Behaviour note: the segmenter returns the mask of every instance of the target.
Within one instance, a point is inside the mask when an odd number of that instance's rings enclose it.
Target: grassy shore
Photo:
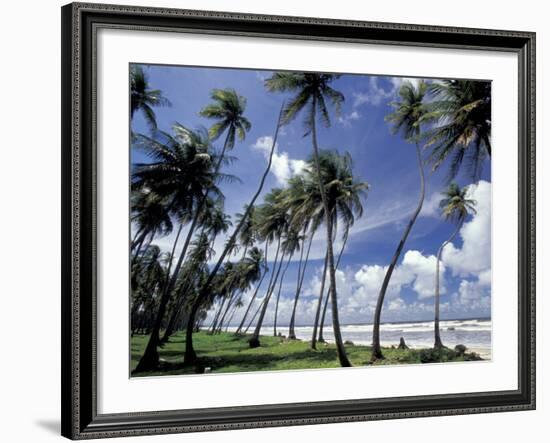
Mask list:
[[[135,374],[136,376],[169,375],[200,373],[209,368],[211,373],[220,373],[325,368],[339,368],[335,345],[319,343],[318,350],[311,350],[309,342],[298,340],[289,340],[279,337],[261,336],[261,348],[250,349],[248,343],[250,336],[236,335],[232,333],[221,333],[213,336],[203,332],[194,333],[194,346],[199,358],[197,365],[191,367],[183,365],[184,333],[177,333],[160,350],[161,365],[158,371]],[[459,352],[446,348],[439,351],[431,349],[398,349],[394,347],[386,348],[382,349],[386,359],[376,361],[373,365],[411,364],[456,361],[481,360],[477,354],[466,352]],[[345,346],[349,358],[354,366],[371,365],[371,346],[349,344]],[[131,370],[135,368],[145,348],[148,336],[136,335],[131,339],[131,351],[132,355]]]

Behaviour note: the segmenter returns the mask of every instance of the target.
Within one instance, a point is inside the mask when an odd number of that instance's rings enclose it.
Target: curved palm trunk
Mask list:
[[[293,254],[291,254],[288,259],[285,267],[281,276],[281,278],[279,281],[279,285],[276,300],[275,310],[274,317],[274,330],[273,335],[277,337],[277,329],[278,313],[278,309],[281,292],[282,288],[282,284],[284,280],[285,275],[290,263]]]
[[[320,193],[324,209],[325,217],[327,245],[328,266],[330,282],[330,288],[329,290],[331,298],[332,318],[332,323],[339,362],[342,367],[350,367],[351,363],[347,356],[341,334],[338,310],[338,306],[336,284],[336,271],[334,257],[332,240],[333,238],[331,216],[329,209],[326,195],[321,176],[321,168],[319,158],[319,151],[317,141],[315,121],[316,100],[314,96],[312,104],[312,140],[313,144],[315,165]]]
[[[249,303],[241,321],[238,327],[235,332],[235,334],[240,334],[243,328],[249,312],[256,298],[266,273],[264,272],[259,282]]]
[[[161,325],[171,293],[176,283],[179,272],[182,266],[195,229],[208,197],[209,190],[207,189],[201,199],[195,213],[184,244],[173,273],[168,279],[162,294],[154,326],[145,351],[134,372],[141,372],[155,369],[158,365],[159,361],[159,357],[157,348],[160,341],[159,335]],[[218,175],[228,143],[229,137],[229,130],[223,146],[222,152],[214,169],[214,178]]]
[[[440,268],[440,264],[442,253],[444,249],[455,237],[458,233],[463,223],[461,220],[457,227],[450,237],[441,246],[438,251],[436,264],[435,287],[435,308],[434,331],[434,348],[439,349],[444,346],[441,340],[440,333]]]
[[[180,290],[179,297],[177,301],[170,314],[169,320],[166,328],[160,342],[161,345],[168,342],[169,338],[174,332],[177,321],[180,316],[186,298],[181,295],[186,293],[190,286],[195,282],[191,282]]]
[[[325,254],[324,265],[322,275],[322,279],[320,292],[317,304],[316,315],[315,314],[314,326],[312,335],[311,346],[312,349],[316,349],[317,337],[320,315],[321,311],[321,307],[323,303],[325,285],[327,269],[328,260],[328,256],[329,255]],[[323,319],[324,321],[324,314]]]
[[[166,273],[166,280],[167,278],[166,285],[168,281],[170,277],[171,268],[173,263],[173,259],[179,238],[183,228],[183,223],[180,222],[177,234],[172,247]]]
[[[219,323],[220,316],[223,311],[227,301],[227,297],[224,297],[222,301],[219,306],[213,321],[209,328],[208,334],[213,334],[215,331]]]
[[[306,256],[302,266],[301,267],[301,275],[299,275],[297,285],[293,308],[290,321],[289,330],[289,339],[296,339],[295,330],[295,320],[297,307],[300,294],[304,279],[309,257],[314,232],[312,231],[310,234],[310,236]]]
[[[380,340],[380,329],[381,313],[385,295],[394,269],[400,256],[408,236],[422,208],[425,194],[425,181],[419,145],[417,141],[416,146],[417,159],[420,177],[420,194],[417,207],[408,223],[392,259],[389,266],[383,281],[381,289],[379,293],[375,310],[373,330],[372,360],[380,359],[384,358],[381,351]]]
[[[148,231],[144,230],[137,241],[135,248],[134,247],[135,251],[132,259],[136,260],[141,252],[143,245],[144,242],[148,234]]]
[[[216,275],[228,252],[230,246],[233,245],[239,233],[251,212],[255,202],[261,193],[272,163],[273,156],[280,127],[280,123],[284,108],[284,103],[283,101],[278,118],[268,163],[256,192],[253,197],[240,221],[230,238],[228,243],[199,293],[196,300],[191,309],[188,324],[186,330],[186,346],[184,360],[185,364],[193,364],[196,359],[196,354],[193,347],[193,331],[196,315]]]
[[[263,305],[264,300],[265,302],[265,297],[260,303],[257,308],[249,323],[246,328],[244,332],[244,334],[246,334],[254,322],[256,318],[259,314]]]
[[[327,310],[328,306],[329,296],[328,292],[326,298],[325,296],[325,301],[323,309],[322,317],[319,330],[319,337],[318,341],[324,343],[326,342],[323,335],[326,315]],[[338,269],[345,247],[347,243],[349,231],[349,226],[346,226],[343,243],[336,263],[336,269]],[[320,301],[323,295],[323,291],[324,287],[323,286],[320,296]]]
[[[278,266],[276,261],[273,266],[278,268],[277,269],[273,283],[269,288],[264,300],[252,338],[249,341],[249,345],[252,349],[260,346],[260,339],[259,341],[260,332],[270,299],[273,293],[278,280],[279,275],[283,264],[284,254],[281,254]],[[281,238],[280,240],[280,236],[278,241],[280,246]]]
[[[223,327],[225,319],[228,313],[236,300],[235,294],[233,292],[228,299],[228,303],[220,320],[215,330],[214,329],[214,333],[220,333]]]

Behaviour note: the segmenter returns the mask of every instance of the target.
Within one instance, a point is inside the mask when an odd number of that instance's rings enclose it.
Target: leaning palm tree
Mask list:
[[[405,81],[399,91],[400,101],[392,104],[396,110],[385,118],[393,124],[393,134],[401,132],[407,142],[415,143],[420,180],[420,192],[417,206],[408,223],[386,272],[378,297],[374,314],[373,331],[372,360],[383,359],[380,343],[380,325],[382,308],[386,292],[394,269],[399,259],[408,236],[422,208],[425,195],[425,180],[422,159],[420,150],[421,124],[426,114],[425,97],[427,90],[427,84],[421,81],[416,88],[410,81]]]
[[[168,210],[178,219],[180,224],[172,250],[168,272],[170,272],[172,258],[176,248],[176,243],[185,224],[197,219],[196,212],[205,195],[209,194],[212,198],[219,199],[223,196],[215,184],[219,178],[212,169],[212,162],[217,160],[207,136],[201,131],[192,131],[176,123],[173,127],[175,136],[159,131],[152,137],[141,135],[137,136],[136,148],[143,149],[153,162],[133,165],[132,184],[134,189],[150,189],[165,200]],[[154,326],[145,351],[136,368],[137,372],[155,369],[158,365],[159,358],[157,348],[159,341],[159,333],[166,309],[183,263],[183,255],[187,252],[185,247],[171,275],[167,275],[166,282],[163,287]]]
[[[186,346],[184,360],[185,364],[193,364],[197,357],[193,345],[193,335],[197,314],[203,306],[208,300],[208,296],[211,284],[230,250],[235,243],[240,232],[251,213],[256,201],[260,195],[271,167],[284,109],[284,101],[279,113],[274,134],[267,165],[261,178],[257,189],[248,204],[245,212],[229,238],[224,249],[202,285],[192,305],[189,316],[186,332],[186,338],[185,342]]]
[[[435,281],[435,312],[434,331],[435,339],[434,346],[436,349],[444,347],[440,335],[440,330],[439,326],[440,320],[440,262],[443,251],[446,246],[451,243],[460,230],[468,215],[476,213],[475,207],[476,201],[466,197],[470,188],[467,186],[461,189],[456,183],[451,183],[443,193],[443,198],[440,202],[439,206],[445,219],[457,225],[451,236],[442,244],[437,253]]]
[[[343,94],[333,88],[329,85],[340,76],[331,74],[308,73],[278,72],[265,81],[267,89],[273,92],[289,92],[294,94],[284,112],[283,123],[288,123],[296,118],[300,111],[305,110],[304,124],[306,132],[303,136],[312,135],[313,154],[318,185],[325,211],[325,219],[327,248],[334,333],[338,356],[341,366],[346,367],[351,365],[346,353],[340,329],[339,322],[335,264],[332,240],[332,227],[326,194],[322,183],[316,125],[318,117],[326,128],[330,126],[330,117],[327,102],[333,105],[338,115],[344,98]]]
[[[289,219],[286,205],[284,203],[284,198],[285,190],[278,188],[274,188],[264,197],[265,203],[258,209],[261,215],[258,230],[260,236],[270,242],[277,241],[277,246],[273,265],[272,274],[267,289],[266,294],[263,299],[260,312],[254,332],[249,342],[251,348],[260,347],[260,332],[271,297],[275,289],[281,270],[285,255],[284,247],[281,251],[283,240],[289,228]]]
[[[212,119],[216,121],[208,131],[209,141],[215,141],[226,131],[226,135],[222,149],[215,163],[213,163],[213,172],[215,180],[219,180],[222,176],[220,172],[223,162],[227,160],[225,152],[234,148],[236,135],[241,141],[244,140],[246,134],[251,128],[251,124],[244,115],[246,104],[246,99],[242,96],[238,95],[235,90],[231,89],[220,90],[215,88],[211,93],[211,97],[214,103],[208,105],[200,111],[201,116]],[[185,257],[187,249],[190,243],[209,197],[210,191],[208,188],[204,193],[203,197],[198,201],[194,216],[191,222],[176,269],[179,269]],[[172,289],[177,277],[175,272],[168,285],[168,290]],[[182,137],[187,136],[186,132],[181,132]]]
[[[225,131],[226,135],[222,150],[222,157],[226,151],[233,149],[237,136],[241,142],[245,139],[246,134],[251,128],[251,122],[243,115],[246,107],[246,98],[240,95],[233,89],[213,89],[210,96],[213,102],[205,107],[200,111],[200,115],[216,121],[209,129],[210,138],[214,141],[218,139]]]
[[[226,151],[233,149],[235,144],[235,135],[237,134],[240,140],[244,140],[246,132],[250,130],[251,126],[250,122],[243,116],[246,105],[246,99],[231,89],[224,90],[214,89],[211,94],[214,103],[206,106],[200,113],[204,117],[215,119],[216,123],[210,128],[208,132],[209,142],[216,140],[226,131],[226,137],[222,149],[213,165],[214,180],[220,180],[223,176],[220,172],[222,164],[227,160],[226,155]],[[173,275],[168,284],[168,290],[172,290],[177,278],[177,274],[186,256],[187,250],[207,204],[211,191],[210,189],[206,189],[202,197],[198,202],[177,264]],[[189,137],[187,132],[183,126],[179,133],[180,137]]]
[[[449,181],[455,178],[464,162],[466,162],[467,172],[475,182],[479,179],[484,159],[491,156],[491,82],[464,80],[443,80],[429,84],[429,88],[435,99],[428,105],[430,111],[425,115],[426,120],[435,121],[434,128],[427,133],[427,146],[432,148],[429,159],[434,169],[438,169],[446,159],[450,158],[450,165],[448,175]]]
[[[146,239],[149,235],[151,242],[156,235],[164,236],[171,233],[173,228],[173,224],[170,216],[170,212],[167,207],[167,201],[149,189],[136,189],[132,191],[131,200],[131,221],[135,229],[134,239],[131,244],[131,248],[134,252],[134,257],[138,257]]]
[[[263,266],[263,253],[258,247],[252,247],[248,252],[247,256],[243,257],[239,263],[235,267],[234,273],[237,277],[232,280],[231,283],[233,287],[234,293],[230,299],[224,315],[220,321],[218,327],[218,332],[220,332],[224,324],[230,325],[230,318],[225,324],[224,320],[230,309],[238,305],[242,307],[242,294],[249,290],[251,286],[261,278]]]
[[[336,236],[338,225],[343,226],[342,245],[335,266],[337,270],[345,249],[350,229],[356,218],[362,217],[363,211],[362,202],[369,188],[368,183],[357,179],[353,172],[353,163],[350,153],[340,154],[336,151],[321,151],[321,160],[323,180],[327,193],[332,222],[334,226],[333,235]],[[313,330],[311,346],[315,350],[316,342],[316,337],[327,271],[327,259],[325,256],[325,263]],[[305,213],[312,213],[313,226],[316,224],[314,215],[320,206],[320,197],[313,186],[309,185],[306,190],[310,207]],[[330,293],[327,293],[327,297],[323,311],[323,324]],[[305,183],[313,181],[309,179]]]
[[[280,297],[282,290],[282,285],[287,271],[294,253],[300,248],[300,240],[302,240],[302,250],[303,248],[303,236],[300,236],[295,229],[289,228],[285,234],[285,239],[282,244],[283,250],[283,255],[287,255],[287,262],[280,277],[275,306],[273,330],[273,335],[277,336],[278,309],[279,307]],[[295,315],[295,306],[292,315],[293,319]]]
[[[170,106],[170,101],[162,95],[162,91],[150,89],[147,76],[141,65],[131,65],[130,72],[130,85],[131,107],[131,118],[133,118],[136,111],[141,110],[147,122],[152,129],[156,130],[157,126],[156,117],[152,107],[163,106]]]

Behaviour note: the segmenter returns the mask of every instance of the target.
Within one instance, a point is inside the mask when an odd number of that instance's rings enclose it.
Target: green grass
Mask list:
[[[250,349],[248,343],[250,336],[236,335],[229,333],[210,335],[204,332],[195,333],[193,337],[194,348],[199,358],[196,366],[184,366],[183,361],[185,342],[184,333],[180,332],[172,337],[159,351],[161,363],[158,371],[139,373],[135,376],[170,375],[200,373],[208,366],[215,373],[286,370],[324,368],[335,368],[339,367],[335,345],[319,343],[318,350],[311,350],[309,342],[298,340],[287,340],[280,337],[260,336],[261,348]],[[479,355],[472,353],[461,354],[447,348],[437,351],[432,349],[412,350],[402,350],[395,348],[382,348],[385,359],[376,361],[374,365],[408,364],[457,361],[480,360]],[[371,346],[346,345],[347,355],[354,366],[371,365]],[[135,368],[145,348],[149,336],[137,335],[131,338],[131,351],[132,355],[131,370]]]

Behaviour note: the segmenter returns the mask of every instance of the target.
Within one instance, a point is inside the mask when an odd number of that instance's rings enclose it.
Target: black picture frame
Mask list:
[[[74,3],[62,7],[62,129],[62,435],[72,439],[96,438],[276,426],[295,425],[523,410],[535,409],[535,33],[527,32],[443,27],[296,17],[273,16],[94,4]],[[518,390],[374,399],[362,399],[276,405],[258,405],[133,413],[97,414],[96,357],[96,181],[97,173],[95,135],[95,39],[98,28],[135,29],[329,41],[503,51],[517,54],[519,62],[518,84],[519,110],[519,193],[518,308],[519,312],[518,349]]]

